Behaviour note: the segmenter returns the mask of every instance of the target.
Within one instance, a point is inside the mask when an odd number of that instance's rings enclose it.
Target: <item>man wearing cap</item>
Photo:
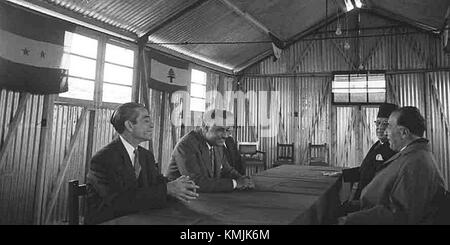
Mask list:
[[[445,191],[445,184],[434,157],[427,139],[423,138],[425,127],[425,120],[416,107],[407,106],[396,110],[390,115],[386,132],[392,150],[399,152],[382,164],[381,169],[367,186],[363,190],[361,194],[361,210],[350,214],[339,219],[339,223],[352,225],[361,224],[431,224],[435,218],[438,207],[435,197]]]
[[[376,132],[378,140],[372,146],[363,161],[360,167],[344,170],[343,169],[344,178],[347,176],[353,180],[358,182],[354,188],[348,201],[343,204],[344,212],[348,213],[359,210],[360,205],[359,200],[361,192],[371,181],[374,177],[376,173],[385,161],[391,157],[396,153],[391,148],[385,132],[388,124],[388,119],[392,111],[398,108],[395,104],[385,103],[380,105],[375,123],[376,125]]]
[[[221,110],[210,110],[204,113],[201,128],[190,132],[181,139],[174,148],[166,175],[171,180],[183,175],[188,176],[199,186],[199,192],[229,192],[238,189],[246,189],[255,187],[252,181],[249,177],[244,177],[231,167],[226,158],[223,147],[228,134],[229,127],[233,125],[234,120],[232,112]]]

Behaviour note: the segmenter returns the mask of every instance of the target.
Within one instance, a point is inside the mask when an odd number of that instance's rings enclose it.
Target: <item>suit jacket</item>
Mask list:
[[[389,142],[382,144],[378,140],[370,149],[363,161],[359,169],[359,173],[360,177],[357,189],[354,196],[354,199],[357,200],[360,198],[361,192],[372,180],[381,167],[384,162],[393,156],[396,152],[391,149]],[[376,155],[380,154],[383,160],[376,160]]]
[[[228,163],[236,170],[242,175],[245,175],[245,163],[244,159],[242,159],[237,146],[236,142],[232,137],[228,137],[225,141],[225,146],[224,150]]]
[[[151,208],[160,208],[166,205],[167,180],[157,171],[153,154],[149,151],[141,147],[138,147],[139,155],[139,162],[141,166],[140,174],[138,179],[136,178],[133,166],[129,156],[124,146],[119,137],[118,137],[94,155],[91,161],[89,171],[87,177],[87,209],[85,221],[86,224],[93,224],[98,223],[134,212]]]
[[[216,160],[215,169],[212,169],[208,146],[200,130],[193,130],[182,138],[177,144],[173,150],[166,174],[169,180],[173,180],[183,175],[190,176],[199,187],[198,192],[224,192],[233,190],[233,184],[232,179],[240,178],[241,176],[235,169],[230,166],[225,156],[223,147],[215,147],[215,158]]]
[[[352,213],[347,216],[346,224],[430,224],[433,220],[437,207],[433,203],[433,199],[437,192],[443,188],[445,189],[445,185],[442,177],[436,166],[436,162],[426,139],[421,138],[411,143],[402,151],[396,154],[384,163],[382,167],[384,167],[363,190],[360,198],[361,204],[361,211]]]

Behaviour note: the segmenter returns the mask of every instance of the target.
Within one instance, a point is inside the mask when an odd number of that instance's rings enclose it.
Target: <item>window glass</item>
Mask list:
[[[384,74],[341,74],[339,75],[335,75],[332,84],[333,102],[342,103],[356,103],[360,104],[371,103],[381,103],[385,101],[386,85],[385,78]]]
[[[95,82],[90,80],[81,79],[72,77],[69,76],[68,80],[68,84],[69,88],[68,92],[62,93],[59,94],[60,97],[72,98],[86,100],[93,100],[94,98],[94,90]]]
[[[105,82],[121,84],[126,85],[132,85],[133,77],[133,70],[132,68],[128,68],[107,63],[105,63],[104,69],[104,80]]]
[[[134,51],[130,49],[128,49],[114,45],[108,43],[106,44],[105,61],[130,67],[133,67],[134,61]]]
[[[98,40],[88,37],[75,33],[66,32],[65,45],[66,48],[65,51],[68,52],[96,59],[97,55]]]
[[[96,67],[96,61],[91,59],[81,57],[74,55],[70,55],[69,76],[76,76],[89,79],[95,79]]]
[[[191,96],[190,107],[191,111],[199,111],[204,112],[205,110],[205,99],[193,98]]]
[[[103,100],[101,100],[105,102],[118,103],[122,103],[131,102],[132,88],[129,86],[125,86],[112,84],[104,83],[103,86]]]

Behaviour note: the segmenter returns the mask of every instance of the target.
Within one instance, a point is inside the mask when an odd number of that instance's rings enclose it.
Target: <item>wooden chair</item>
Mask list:
[[[277,158],[274,164],[273,165],[274,167],[279,166],[285,164],[295,164],[294,159],[294,143],[290,144],[283,144],[277,143]]]
[[[266,153],[262,151],[258,150],[258,142],[240,142],[238,145],[239,152],[243,161],[245,162],[245,167],[247,175],[250,175],[255,173],[256,172],[260,171],[260,169],[266,170]]]
[[[79,198],[80,196],[84,196],[88,193],[87,192],[86,184],[83,184],[79,185],[79,181],[77,180],[70,180],[68,183],[68,221],[69,225],[79,225],[80,223],[79,206]]]
[[[328,159],[328,148],[326,143],[322,144],[313,144],[309,143],[308,158],[308,164],[312,166],[329,166]]]

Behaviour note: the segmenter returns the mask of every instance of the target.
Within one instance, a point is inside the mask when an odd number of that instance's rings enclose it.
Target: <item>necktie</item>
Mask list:
[[[214,147],[211,147],[209,151],[210,153],[211,164],[211,168],[213,172],[213,177],[215,177],[215,160],[214,151]]]
[[[140,170],[141,170],[141,166],[139,162],[139,156],[137,147],[134,151],[134,167],[136,178],[140,177],[139,176]]]

